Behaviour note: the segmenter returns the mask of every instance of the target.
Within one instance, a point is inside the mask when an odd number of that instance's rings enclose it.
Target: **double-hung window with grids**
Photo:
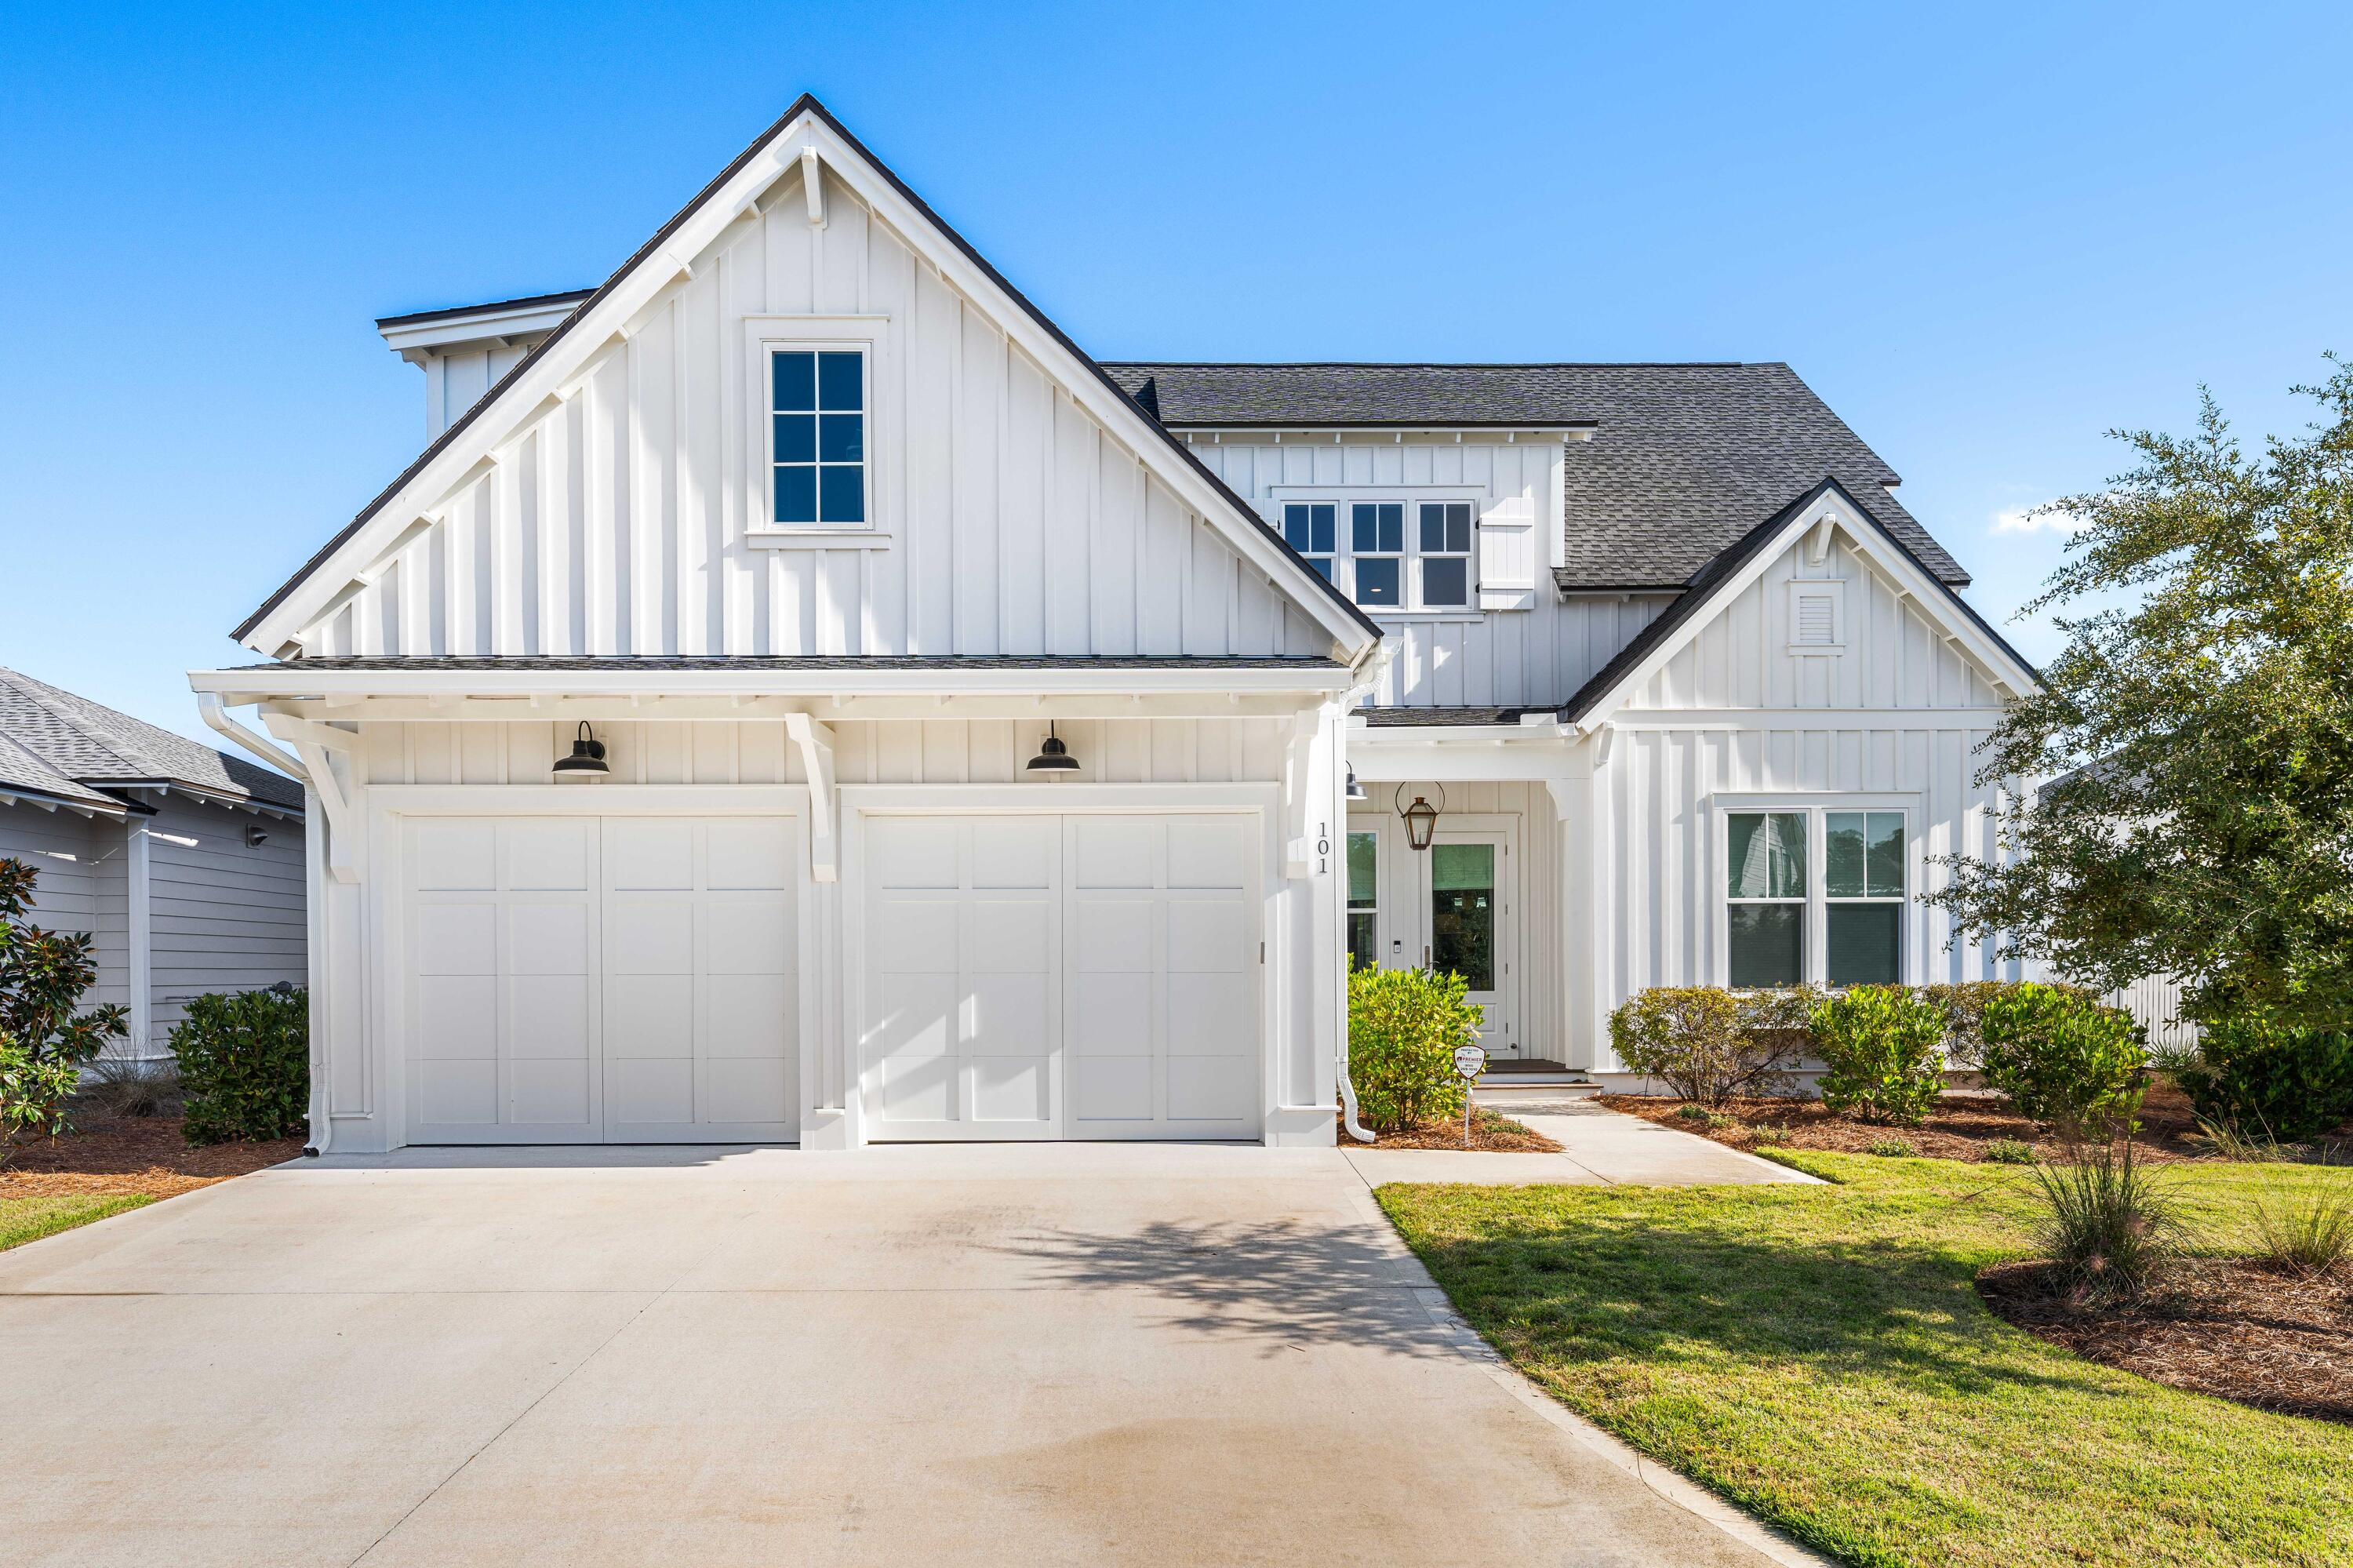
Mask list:
[[[1730,810],[1724,814],[1725,981],[1736,990],[1813,983],[1835,987],[1902,981],[1907,887],[1907,817],[1903,810],[1807,808]]]

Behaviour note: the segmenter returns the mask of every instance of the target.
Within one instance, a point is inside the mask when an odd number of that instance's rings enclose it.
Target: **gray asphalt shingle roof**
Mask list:
[[[1778,363],[1441,365],[1110,363],[1103,368],[1167,425],[1592,428],[1591,439],[1567,442],[1564,520],[1566,565],[1555,574],[1563,589],[1679,587],[1800,492],[1831,476],[1870,503],[1873,514],[1945,583],[1965,585],[1968,575],[1884,488],[1898,477],[1787,365]]]
[[[0,777],[23,768],[9,759],[18,757],[90,792],[117,785],[165,781],[299,810],[303,806],[303,787],[292,779],[0,666]],[[111,806],[121,803],[95,795]]]

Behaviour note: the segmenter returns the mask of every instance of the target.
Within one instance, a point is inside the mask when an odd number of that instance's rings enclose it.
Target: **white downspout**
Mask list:
[[[200,714],[206,725],[247,751],[305,785],[306,917],[311,923],[308,945],[315,960],[319,910],[311,906],[319,897],[321,878],[311,874],[317,869],[318,832],[322,824],[317,821],[316,793],[307,770],[292,754],[228,716],[217,693],[196,693]],[[310,1046],[310,1123],[313,1138],[303,1152],[311,1158],[324,1154],[331,1148],[332,1128],[325,1097],[328,1068],[322,1058],[322,1032],[318,1026],[318,991],[314,985],[311,991]]]

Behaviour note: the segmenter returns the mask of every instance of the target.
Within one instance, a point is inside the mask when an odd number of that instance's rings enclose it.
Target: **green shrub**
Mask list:
[[[25,923],[38,875],[26,862],[0,857],[0,1159],[5,1159],[8,1142],[21,1133],[53,1135],[67,1129],[64,1099],[77,1086],[81,1065],[98,1054],[105,1040],[125,1033],[126,1009],[115,1003],[77,1012],[97,973],[91,937],[86,933],[61,935]]]
[[[2021,1114],[2072,1132],[2103,1128],[2129,1115],[2137,1103],[2147,1056],[2144,1030],[2129,1014],[2067,988],[2025,982],[1989,1000],[1982,1012],[1982,1066],[1987,1084],[2010,1098]]]
[[[1791,1134],[1787,1128],[1777,1125],[1763,1125],[1752,1128],[1753,1141],[1759,1146],[1769,1147],[1787,1147],[1791,1141]]]
[[[1453,1069],[1452,1052],[1459,1046],[1475,1043],[1483,1009],[1465,1001],[1467,987],[1462,976],[1422,970],[1359,967],[1349,973],[1349,1071],[1363,1121],[1376,1131],[1393,1131],[1430,1120],[1460,1118],[1468,1088]]]
[[[1982,1066],[1984,1044],[1983,1022],[1988,1008],[1999,1000],[2010,996],[2030,981],[1979,980],[1955,984],[1931,984],[1916,988],[1918,994],[1943,1008],[1948,1020],[1945,1051],[1949,1064],[1968,1068]],[[2096,994],[2085,988],[2063,984],[2052,984],[2042,987],[2090,1001],[2096,1001]]]
[[[1711,1114],[1704,1107],[1695,1103],[1686,1103],[1676,1107],[1673,1114],[1680,1119],[1694,1122],[1704,1122],[1710,1118]]]
[[[1900,985],[1855,986],[1814,1006],[1810,1018],[1813,1049],[1826,1065],[1818,1087],[1830,1109],[1876,1123],[1916,1124],[1926,1115],[1943,1088],[1945,1070],[1941,1049],[1948,1026],[1944,1008]]]
[[[1988,1141],[1982,1148],[1982,1156],[1985,1160],[1997,1163],[2027,1165],[2034,1163],[2036,1159],[2032,1146],[2023,1141],[2009,1139],[1996,1139]]]
[[[1662,1080],[1682,1097],[1702,1107],[1719,1107],[1737,1096],[1787,1093],[1801,1050],[1800,1038],[1781,1022],[1782,993],[1759,993],[1751,999],[1715,987],[1647,989],[1624,1003],[1609,1015],[1612,1047],[1627,1069]]]
[[[184,1135],[192,1145],[241,1139],[264,1140],[305,1131],[309,1085],[308,998],[304,990],[283,984],[261,991],[199,996],[192,1001],[170,1036],[186,1103]]]
[[[2353,1114],[2353,1035],[2279,1023],[2258,1015],[2244,1015],[2204,1025],[2195,1062],[2177,1065],[2173,1071],[2201,1119],[2283,1142],[2309,1142],[2333,1130]]]
[[[1911,1142],[1901,1137],[1889,1137],[1875,1140],[1867,1146],[1866,1152],[1875,1157],[1887,1158],[1912,1158],[1917,1153]]]

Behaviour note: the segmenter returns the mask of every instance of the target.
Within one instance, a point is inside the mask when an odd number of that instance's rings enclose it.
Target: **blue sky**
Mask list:
[[[410,459],[422,440],[422,378],[375,337],[375,315],[595,283],[804,89],[812,90],[1082,343],[1102,357],[1788,360],[1905,476],[1905,501],[1977,576],[1974,602],[2002,622],[2059,559],[2054,535],[2003,530],[2003,515],[2099,482],[2120,463],[2109,427],[2188,428],[2205,382],[2248,437],[2300,427],[2324,349],[2353,350],[2351,6],[1785,6],[1037,5],[58,7],[13,13],[0,69],[0,662],[199,736],[183,671],[247,659],[225,633]],[[2008,628],[2031,658],[2058,646],[2046,623]]]

